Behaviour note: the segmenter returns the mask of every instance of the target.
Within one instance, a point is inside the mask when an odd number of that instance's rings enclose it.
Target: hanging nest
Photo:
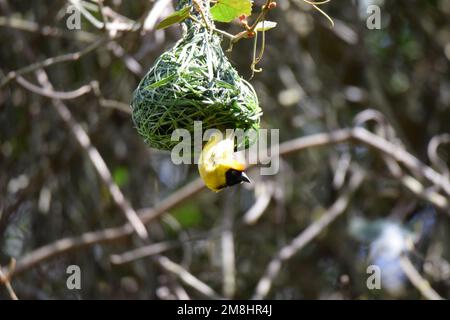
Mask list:
[[[202,121],[202,131],[213,128],[221,130],[229,129],[258,130],[262,112],[259,106],[257,96],[252,86],[240,76],[227,59],[221,47],[221,38],[204,27],[188,19],[183,23],[185,31],[183,38],[176,43],[174,47],[161,55],[139,84],[133,95],[132,108],[132,117],[137,130],[148,145],[154,148],[165,150],[170,150],[180,142],[171,140],[172,132],[177,129],[186,129],[192,134],[194,130],[194,121]],[[244,147],[248,147],[253,142],[246,139]],[[205,12],[210,25],[209,8]],[[209,1],[203,1],[205,7]]]

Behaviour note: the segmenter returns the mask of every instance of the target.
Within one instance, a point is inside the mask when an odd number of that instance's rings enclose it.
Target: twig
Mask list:
[[[443,196],[432,188],[425,189],[422,183],[421,183],[415,178],[410,175],[403,174],[399,179],[402,184],[412,192],[418,196],[418,197],[431,203],[437,207],[443,210],[448,210],[450,205],[450,204],[446,197]]]
[[[236,194],[236,188],[225,196],[224,201],[223,220],[222,224],[223,226],[221,234],[221,254],[222,262],[223,284],[223,293],[226,298],[233,298],[236,290],[236,280],[235,257],[235,250],[233,230],[234,218],[234,209],[230,204],[233,200]]]
[[[267,183],[257,184],[256,187],[257,198],[253,205],[252,205],[244,215],[243,219],[244,223],[250,225],[256,223],[257,221],[268,207],[272,198],[273,192],[273,188],[271,184]]]
[[[190,296],[189,296],[184,288],[176,281],[171,281],[173,282],[170,286],[173,293],[177,298],[177,300],[191,300]]]
[[[211,30],[215,32],[224,36],[230,40],[230,45],[227,51],[231,51],[234,44],[238,42],[244,38],[248,36],[249,33],[254,32],[255,28],[257,27],[258,23],[262,21],[270,10],[270,4],[274,0],[266,0],[266,2],[258,16],[255,20],[251,26],[240,32],[235,35],[233,35],[208,24],[205,17],[202,9],[197,6],[197,11],[199,11],[201,15],[203,21],[198,20],[197,18],[192,15],[189,16],[190,19],[206,28],[207,30]]]
[[[211,30],[211,25],[210,27],[209,22],[207,19],[202,6],[197,0],[192,0],[193,3],[197,11],[199,12],[206,29],[209,30]]]
[[[407,188],[421,198],[430,202],[436,206],[444,210],[449,208],[449,204],[446,198],[444,197],[435,190],[437,188],[431,187],[426,189],[420,181],[410,175],[406,174],[400,165],[391,157],[385,154],[384,153],[383,158],[389,171],[396,178]],[[393,128],[382,113],[377,110],[368,109],[359,113],[354,119],[354,125],[358,127],[363,125],[369,121],[375,121],[378,127],[375,131],[379,131],[380,136],[388,141],[393,143],[399,147],[404,147],[397,142],[395,142],[395,132]],[[435,164],[433,151],[435,143],[433,143],[434,138],[429,142],[428,154],[431,162]],[[448,180],[448,175],[445,174],[445,170],[443,170],[444,177]],[[437,150],[439,143],[435,146]]]
[[[80,0],[69,0],[70,3],[87,19],[92,25],[98,29],[103,29],[104,27],[104,23],[100,21],[89,12],[89,11],[83,4]]]
[[[58,37],[72,39],[82,42],[92,43],[98,39],[97,35],[92,33],[81,30],[77,30],[77,32],[72,32],[62,29],[57,28],[52,26],[42,26],[32,21],[22,19],[14,17],[8,16],[0,16],[0,26],[8,27],[23,31],[39,33],[43,36]]]
[[[340,156],[337,163],[333,179],[333,187],[337,190],[338,190],[344,185],[348,170],[349,170],[351,162],[351,154],[348,152],[346,152]]]
[[[233,35],[225,31],[219,29],[213,26],[209,26],[212,31],[222,35],[231,40],[235,38],[235,35]],[[207,28],[205,24],[194,16],[193,15],[189,15],[189,19],[190,19],[206,28]]]
[[[115,242],[125,239],[133,234],[133,229],[129,223],[118,227],[105,229],[97,231],[88,232],[76,237],[70,237],[64,238],[43,246],[29,253],[18,260],[16,267],[13,271],[14,275],[22,273],[27,270],[42,262],[71,251],[88,247],[95,244]],[[165,199],[153,208],[148,208],[139,210],[139,215],[144,223],[149,223],[164,213],[186,200],[189,199],[204,188],[202,181],[197,179],[182,188]]]
[[[123,212],[133,228],[141,239],[147,239],[148,235],[147,230],[135,211],[127,201],[117,184],[113,181],[112,176],[105,162],[99,152],[92,144],[88,135],[81,125],[76,122],[67,106],[60,99],[53,99],[53,104],[57,112],[67,125],[80,145],[87,154],[102,180],[107,187],[115,203]],[[40,68],[37,72],[38,83],[39,81],[45,90],[54,90],[44,70]]]
[[[440,180],[443,185],[450,184],[450,182],[443,177],[438,173],[423,164],[413,156],[406,151],[399,148],[384,139],[380,138],[373,134],[362,128],[358,128],[360,135],[353,136],[353,129],[342,129],[327,133],[320,133],[295,139],[282,143],[279,148],[279,153],[270,153],[274,157],[279,155],[286,156],[305,149],[348,142],[356,140],[370,146],[387,154],[399,161],[406,157],[408,162],[413,162],[414,166],[420,169],[427,170],[434,180]],[[46,245],[31,252],[18,260],[17,266],[14,273],[20,274],[39,263],[69,251],[82,248],[99,243],[105,243],[123,239],[131,235],[133,230],[129,224],[118,227],[86,233],[80,236],[65,238]],[[197,179],[182,188],[164,200],[153,208],[143,209],[139,210],[140,217],[143,222],[147,224],[202,190],[204,186],[201,180]],[[376,143],[374,143],[373,137],[377,138]],[[420,196],[416,191],[412,190],[416,195]]]
[[[84,49],[80,51],[48,58],[42,61],[31,64],[23,68],[19,69],[15,71],[10,71],[6,76],[0,83],[0,88],[6,85],[10,81],[15,79],[19,76],[23,76],[23,75],[39,69],[48,67],[59,63],[71,61],[76,61],[87,54],[93,51],[99,47],[107,42],[107,38],[102,38],[93,43],[89,45]]]
[[[100,106],[107,108],[117,109],[118,110],[128,114],[131,114],[131,109],[129,105],[123,102],[115,100],[110,99],[106,99],[100,96],[99,101]]]
[[[322,133],[309,136],[310,137],[297,138],[280,145],[279,153],[286,155],[295,152],[300,148],[307,148],[311,146],[318,146],[327,145],[331,143],[340,143],[352,140],[359,142],[378,150],[394,159],[405,166],[412,171],[426,178],[432,183],[440,187],[450,196],[450,180],[446,179],[443,175],[423,163],[414,156],[399,146],[380,137],[363,128],[355,128],[351,129],[342,129],[327,133]]]
[[[135,260],[154,255],[159,254],[175,247],[177,245],[172,242],[160,242],[162,243],[157,243],[131,250],[119,255],[117,254],[111,255],[110,259],[113,264],[124,264]]]
[[[434,136],[430,141],[428,145],[427,151],[430,161],[442,174],[448,178],[450,177],[450,170],[448,166],[444,160],[438,155],[438,148],[443,144],[450,144],[450,134],[445,133],[438,135]]]
[[[319,219],[310,225],[287,245],[281,248],[275,256],[269,263],[263,276],[258,283],[254,294],[253,299],[262,299],[267,296],[271,288],[273,282],[280,270],[283,263],[291,258],[316,237],[339,216],[344,213],[348,205],[352,195],[361,184],[365,175],[359,171],[355,171],[355,172],[350,180],[348,188]]]
[[[201,293],[206,296],[212,299],[219,299],[221,298],[213,289],[190,273],[185,269],[181,266],[175,263],[166,257],[162,256],[157,256],[159,257],[155,257],[156,262],[163,268],[168,271],[174,274],[180,278],[182,282]]]
[[[171,1],[169,0],[157,0],[150,11],[149,12],[144,21],[142,29],[142,33],[149,31],[154,29],[158,20],[167,8],[171,5]]]
[[[63,92],[51,90],[37,86],[20,76],[16,77],[16,82],[26,89],[32,92],[48,98],[63,100],[72,100],[91,92],[95,92],[94,93],[98,99],[99,105],[106,108],[111,108],[119,110],[125,113],[131,114],[131,109],[129,105],[123,102],[118,101],[104,98],[102,95],[97,81],[93,81],[88,85],[84,85],[76,90]]]
[[[444,300],[431,286],[428,281],[421,276],[407,256],[403,254],[400,258],[400,264],[403,271],[410,281],[417,289],[423,296],[429,300]]]
[[[77,89],[76,90],[63,92],[59,91],[54,91],[54,89],[49,87],[44,88],[35,85],[24,78],[18,75],[16,80],[21,86],[30,91],[39,95],[53,99],[64,100],[70,100],[75,99],[88,93],[92,91],[92,85],[84,85]]]
[[[98,6],[102,20],[103,24],[103,28],[102,29],[106,31],[109,37],[109,35],[108,20],[105,14],[105,9],[104,5],[103,0],[97,0]]]
[[[450,196],[450,180],[430,167],[421,162],[421,161],[404,149],[362,128],[354,128],[352,131],[352,136],[354,139],[372,147],[395,159],[397,161],[405,166],[412,171],[426,178],[435,185],[443,189],[448,196]]]
[[[261,11],[256,19],[250,27],[234,36],[233,37],[230,42],[230,48],[227,50],[229,51],[232,49],[233,45],[242,39],[246,37],[249,33],[254,32],[255,28],[257,27],[258,23],[265,19],[265,18],[267,14],[270,10],[270,3],[274,1],[272,0],[266,0],[266,2],[263,6]]]
[[[140,77],[143,75],[144,70],[140,63],[133,57],[126,52],[125,49],[116,42],[112,41],[108,43],[107,48],[117,57],[122,60],[125,65],[128,69],[130,71],[134,74]]]
[[[3,283],[5,286],[12,300],[19,300],[10,282],[10,274],[12,273],[8,272],[6,276],[3,271],[1,265],[0,268],[0,283]],[[10,264],[9,271],[14,270],[15,266],[15,259],[12,259]]]

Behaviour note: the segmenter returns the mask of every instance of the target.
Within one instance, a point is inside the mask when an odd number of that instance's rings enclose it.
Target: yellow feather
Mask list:
[[[234,150],[234,141],[233,137],[227,137],[223,139],[219,133],[211,136],[210,140],[206,144],[201,152],[198,165],[199,173],[205,184],[208,188],[216,192],[217,192],[226,187],[226,172],[230,169],[234,169],[240,171],[244,171],[245,167],[244,165],[233,158]]]

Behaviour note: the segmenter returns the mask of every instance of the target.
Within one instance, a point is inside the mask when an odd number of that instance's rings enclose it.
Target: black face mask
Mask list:
[[[226,186],[231,186],[245,182],[250,183],[250,179],[248,177],[244,172],[233,169],[229,169],[226,173],[225,175],[226,177]]]

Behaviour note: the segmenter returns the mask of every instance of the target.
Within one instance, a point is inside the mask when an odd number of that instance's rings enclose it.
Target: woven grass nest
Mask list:
[[[174,46],[160,56],[139,84],[133,95],[132,108],[132,118],[138,132],[149,146],[163,150],[170,150],[180,142],[171,140],[172,132],[176,129],[187,129],[192,135],[194,128],[194,121],[202,121],[202,130],[213,128],[222,130],[229,129],[259,129],[260,117],[262,113],[258,103],[257,96],[252,86],[238,74],[226,57],[221,47],[221,38],[204,27],[187,19],[183,24],[185,31],[183,37]],[[248,147],[252,141],[246,141],[244,147]]]

